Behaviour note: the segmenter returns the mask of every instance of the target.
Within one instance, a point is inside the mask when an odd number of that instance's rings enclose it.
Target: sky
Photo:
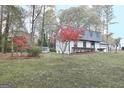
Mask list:
[[[114,7],[113,5],[113,12],[115,17],[112,21],[112,22],[116,22],[118,23],[109,25],[109,32],[115,33],[113,35],[113,37],[118,38],[119,37],[124,38],[124,27],[123,29],[124,25],[124,6],[119,5],[115,5]],[[59,11],[61,9],[66,9],[72,7],[76,7],[76,5],[57,5],[56,7],[56,11]]]
[[[124,38],[124,6],[118,5],[119,6],[114,6],[114,9],[113,9],[115,17],[117,18],[113,19],[113,22],[119,22],[116,24],[111,24],[109,27],[109,31],[114,33],[114,35],[112,36],[116,37],[120,37]]]

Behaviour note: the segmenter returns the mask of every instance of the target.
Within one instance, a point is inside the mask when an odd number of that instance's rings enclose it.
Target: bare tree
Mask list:
[[[34,42],[34,32],[35,34],[34,28],[35,22],[38,17],[41,13],[42,9],[42,5],[40,8],[41,9],[39,9],[37,14],[35,14],[36,8],[36,6],[34,4],[32,7],[32,28],[31,35],[32,45]]]

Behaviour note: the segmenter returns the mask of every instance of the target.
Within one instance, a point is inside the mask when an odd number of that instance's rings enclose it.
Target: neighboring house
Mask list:
[[[85,32],[82,38],[78,41],[76,43],[72,41],[70,43],[67,47],[65,51],[65,53],[70,54],[68,53],[81,52],[96,52],[100,51],[101,48],[105,53],[107,51],[105,49],[107,48],[107,44],[103,44],[102,41],[102,37],[101,32],[91,31],[85,31]],[[61,53],[60,47],[58,46],[61,46],[62,42],[61,42],[57,40],[56,43],[56,51],[57,53]]]

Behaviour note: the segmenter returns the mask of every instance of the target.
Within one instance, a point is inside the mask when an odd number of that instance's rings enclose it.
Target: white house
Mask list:
[[[68,44],[66,48],[65,53],[68,54],[76,52],[97,52],[101,50],[105,52],[108,50],[106,50],[107,48],[107,44],[102,43],[102,37],[101,32],[91,31],[85,31],[84,35],[83,36],[80,40],[76,42],[72,41]],[[63,46],[62,42],[61,42],[57,40],[56,43],[56,51],[57,53],[61,53],[61,48],[63,48]]]

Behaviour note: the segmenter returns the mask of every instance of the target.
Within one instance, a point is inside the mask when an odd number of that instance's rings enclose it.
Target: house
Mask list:
[[[93,31],[85,31],[84,35],[83,36],[80,40],[76,42],[72,41],[68,44],[66,48],[65,53],[68,54],[76,52],[97,52],[101,50],[99,49],[103,49],[105,52],[104,48],[105,50],[107,48],[107,44],[103,44],[102,41],[102,37],[101,32]],[[56,51],[57,53],[61,53],[60,45],[61,46],[62,46],[62,42],[61,42],[57,40],[56,43]]]

